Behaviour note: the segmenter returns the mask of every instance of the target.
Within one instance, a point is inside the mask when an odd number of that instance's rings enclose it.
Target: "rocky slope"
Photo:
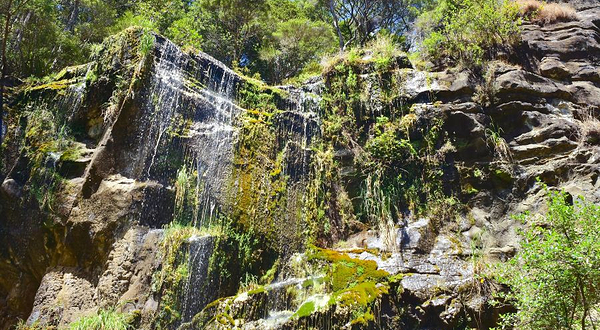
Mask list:
[[[129,315],[137,328],[326,328],[407,327],[425,329],[467,327],[488,328],[502,309],[489,303],[489,292],[499,289],[484,275],[483,262],[510,258],[518,245],[517,229],[522,225],[510,216],[525,211],[543,211],[545,204],[541,182],[600,203],[600,6],[582,4],[576,21],[543,26],[524,25],[522,44],[513,57],[491,63],[483,73],[454,70],[426,72],[415,69],[403,55],[382,67],[367,51],[355,62],[343,58],[320,78],[302,87],[270,87],[237,74],[205,54],[186,54],[164,38],[134,28],[107,40],[89,64],[66,69],[47,82],[22,88],[13,99],[9,120],[10,132],[2,152],[0,206],[0,327],[7,328],[21,318],[32,324],[63,327],[79,317],[114,308]],[[401,179],[417,183],[386,200],[397,203],[392,213],[374,222],[370,216],[385,214],[371,167],[363,159],[365,149],[376,155],[395,122],[404,130],[411,147],[401,141],[377,161],[382,166],[413,169]],[[174,239],[179,227],[164,226],[173,222],[194,228]],[[392,124],[375,120],[384,115]],[[413,206],[422,202],[426,211]]]

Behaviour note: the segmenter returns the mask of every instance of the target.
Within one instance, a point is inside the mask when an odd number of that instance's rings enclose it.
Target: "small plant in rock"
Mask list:
[[[592,145],[596,145],[600,144],[600,120],[594,114],[593,108],[589,107],[582,113],[580,120],[581,120],[580,133],[581,142],[586,143]],[[596,110],[596,112],[600,111],[600,110]]]
[[[13,330],[53,330],[57,328],[49,326],[44,326],[40,325],[39,321],[33,322],[32,324],[28,325],[26,321],[22,320],[18,320],[20,321],[14,326]]]
[[[259,277],[253,274],[247,273],[243,276],[243,278],[240,284],[239,292],[243,292],[255,290],[259,288],[260,287],[259,282]]]
[[[142,34],[140,38],[138,52],[139,50],[140,55],[144,57],[149,54],[152,49],[154,46],[155,41],[155,37],[153,33],[149,30],[145,30]]]
[[[483,79],[480,84],[476,87],[474,97],[473,96],[474,101],[484,107],[489,107],[493,105],[496,101],[496,89],[494,85],[495,71],[497,66],[497,62],[490,62],[484,69]]]
[[[490,128],[486,128],[485,133],[488,145],[494,149],[496,155],[501,162],[508,163],[512,163],[512,156],[509,145],[506,141],[502,136],[503,130],[499,127],[493,124],[492,124]]]
[[[484,252],[485,248],[485,243],[483,239],[483,233],[482,233],[471,238],[470,243],[470,259],[473,275],[470,283],[463,287],[461,291],[463,298],[467,298],[470,300],[476,299],[482,303],[489,302],[488,298],[493,296],[501,290],[498,284],[494,279],[493,267],[487,262]],[[478,325],[480,329],[483,322],[481,312],[484,307],[478,309],[479,314],[475,316],[475,321]]]

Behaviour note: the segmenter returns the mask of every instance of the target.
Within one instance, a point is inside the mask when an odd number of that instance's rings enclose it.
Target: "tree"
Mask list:
[[[303,68],[310,62],[319,60],[325,54],[331,51],[336,45],[331,43],[335,37],[329,25],[324,22],[317,22],[302,18],[296,18],[278,24],[277,29],[272,36],[272,42],[263,46],[260,52],[260,59],[266,62],[268,68],[268,81],[275,83],[279,83],[288,78],[298,75]]]
[[[220,60],[229,65],[237,64],[243,61],[244,53],[260,42],[258,37],[261,35],[260,22],[265,16],[268,8],[266,0],[199,0],[195,5],[195,13],[199,18],[197,27],[204,39],[203,46],[203,50]]]
[[[570,196],[563,192],[549,192],[548,214],[522,233],[521,250],[508,266],[500,280],[510,285],[518,311],[516,315],[516,329],[597,329],[598,315],[600,304],[600,239],[599,241],[600,206],[578,200],[573,204],[569,203]],[[533,218],[525,214],[521,219],[531,222]]]
[[[4,24],[2,32],[2,46],[0,58],[2,68],[0,76],[0,144],[2,143],[4,135],[4,114],[5,92],[5,88],[8,71],[7,49],[9,38],[11,34],[13,25],[16,19],[26,6],[29,0],[4,0],[1,4],[1,15],[4,21]]]
[[[326,5],[331,15],[333,24],[338,36],[340,49],[343,50],[349,46],[355,44],[360,46],[364,46],[366,42],[374,38],[377,32],[384,30],[392,34],[401,34],[408,31],[410,22],[415,18],[415,8],[419,6],[420,1],[404,0],[326,0]]]

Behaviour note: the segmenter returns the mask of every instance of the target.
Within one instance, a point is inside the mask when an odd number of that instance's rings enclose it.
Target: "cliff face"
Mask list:
[[[66,69],[41,85],[24,87],[14,98],[9,119],[10,129],[2,155],[0,205],[0,325],[6,329],[19,318],[44,325],[63,327],[80,317],[106,308],[129,314],[137,328],[300,328],[403,327],[426,328],[489,327],[501,310],[489,304],[489,293],[497,288],[484,276],[480,260],[505,260],[514,254],[521,224],[510,216],[526,211],[544,211],[544,191],[537,180],[600,203],[600,6],[581,6],[577,21],[544,26],[524,25],[522,45],[513,59],[491,63],[483,73],[463,71],[425,72],[415,69],[403,55],[381,64],[371,52],[360,53],[357,59],[340,59],[321,77],[301,87],[271,87],[237,74],[205,54],[186,54],[164,38],[134,28],[106,41],[89,64]]]

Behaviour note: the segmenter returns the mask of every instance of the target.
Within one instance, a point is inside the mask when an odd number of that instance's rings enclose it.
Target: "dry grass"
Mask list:
[[[600,145],[600,119],[594,115],[594,112],[592,108],[586,109],[581,116],[581,142],[591,145]]]
[[[398,244],[397,235],[398,231],[392,219],[389,217],[387,221],[383,220],[378,224],[380,236],[381,236],[383,243],[384,251],[394,253],[398,252]]]
[[[571,6],[567,4],[555,3],[548,3],[537,0],[517,0],[517,2],[521,8],[521,14],[524,18],[541,25],[545,25],[560,22],[565,22],[577,20],[577,15],[575,9]]]

